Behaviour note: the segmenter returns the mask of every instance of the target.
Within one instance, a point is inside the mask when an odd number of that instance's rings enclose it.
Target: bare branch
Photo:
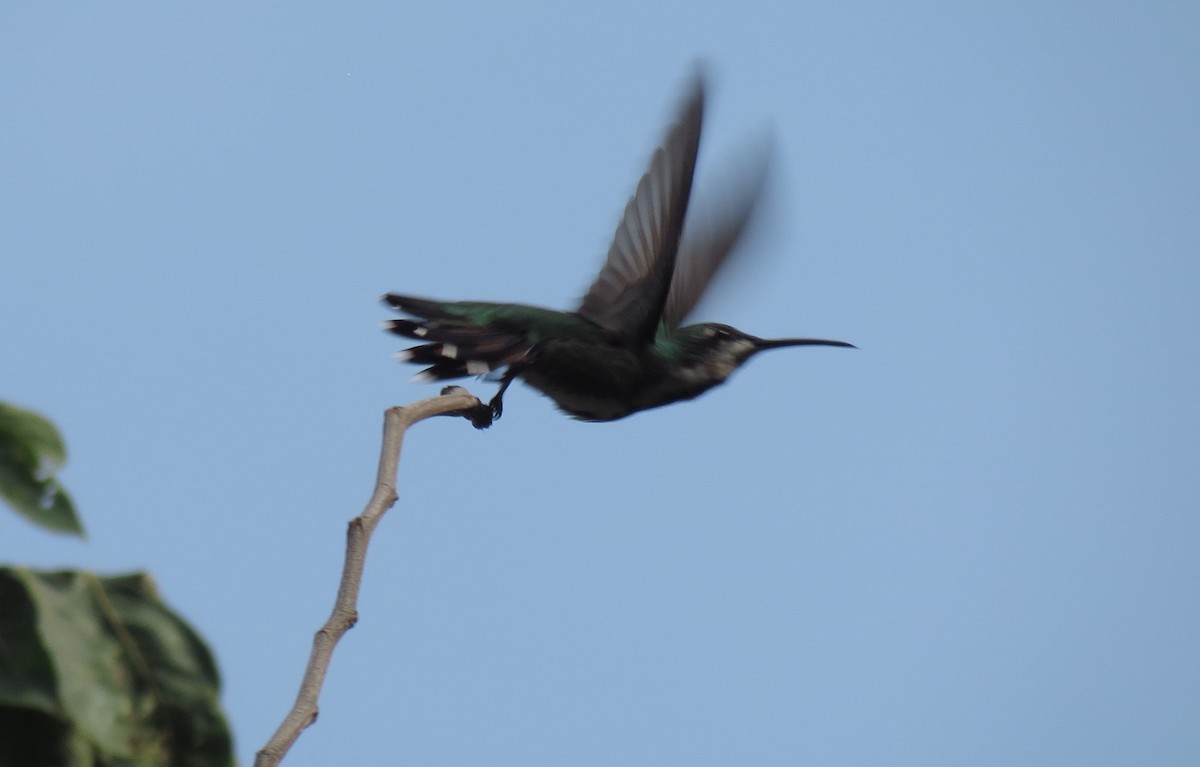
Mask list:
[[[303,730],[317,720],[318,698],[337,642],[357,622],[357,601],[370,537],[382,517],[398,498],[395,485],[403,438],[408,428],[419,421],[438,415],[462,415],[469,419],[486,406],[464,389],[453,385],[444,389],[441,396],[421,400],[406,407],[392,407],[385,412],[382,447],[374,491],[363,512],[349,522],[344,567],[333,610],[327,621],[315,634],[311,653],[295,703],[269,741],[256,755],[255,767],[271,767],[278,765]]]

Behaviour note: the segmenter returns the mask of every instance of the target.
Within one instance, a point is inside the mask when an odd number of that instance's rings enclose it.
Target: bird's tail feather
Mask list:
[[[398,335],[426,342],[398,353],[397,357],[403,361],[430,366],[416,375],[419,381],[433,381],[483,375],[522,362],[532,347],[523,334],[470,324],[468,320],[447,310],[444,304],[389,294],[384,300],[395,308],[421,318],[420,320],[398,319],[386,321],[383,328]]]

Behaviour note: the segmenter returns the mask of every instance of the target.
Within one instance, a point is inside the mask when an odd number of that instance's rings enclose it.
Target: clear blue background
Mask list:
[[[486,434],[446,418],[411,432],[400,472],[400,501],[379,527],[368,563],[360,622],[337,650],[317,725],[304,733],[287,764],[704,765],[1194,765],[1200,762],[1200,375],[1200,7],[1193,3],[378,3],[6,4],[0,15],[0,397],[50,415],[69,439],[68,482],[90,530],[86,544],[44,534],[10,514],[0,515],[0,561],[118,571],[145,567],[216,648],[240,756],[248,763],[291,703],[312,637],[332,605],[346,526],[370,494],[383,408],[434,394],[388,356],[403,343],[378,331],[382,291],[572,307],[598,269],[616,222],[698,59],[709,63],[713,88],[697,186],[720,187],[720,168],[769,126],[777,141],[773,189],[754,252],[702,312],[758,335],[814,335],[855,341],[862,350],[810,349],[768,353],[702,399],[607,425],[573,423],[521,385],[509,392],[505,418]]]

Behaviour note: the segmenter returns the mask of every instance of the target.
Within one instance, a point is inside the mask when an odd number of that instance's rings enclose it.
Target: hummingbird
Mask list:
[[[381,298],[386,305],[416,319],[394,319],[383,323],[387,331],[423,342],[395,355],[405,361],[429,366],[413,378],[420,383],[481,375],[501,383],[494,397],[469,415],[476,428],[487,428],[502,415],[504,393],[516,377],[552,399],[559,409],[579,420],[598,422],[618,420],[636,412],[696,397],[724,381],[751,357],[764,350],[797,346],[855,347],[847,342],[808,338],[762,339],[720,323],[682,324],[738,242],[762,188],[761,178],[722,221],[694,223],[687,217],[705,105],[705,80],[695,76],[676,118],[625,208],[602,268],[575,311],[563,312],[528,305],[474,301],[446,302],[389,293]]]

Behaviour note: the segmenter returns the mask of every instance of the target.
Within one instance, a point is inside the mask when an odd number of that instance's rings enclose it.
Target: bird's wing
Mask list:
[[[728,179],[724,179],[715,199],[697,198],[692,205],[678,251],[677,262],[662,317],[662,325],[669,331],[680,326],[685,318],[695,307],[714,277],[734,251],[752,218],[756,206],[766,185],[772,145],[768,139],[749,152],[750,158],[736,168]]]
[[[699,143],[705,96],[703,79],[697,76],[676,122],[670,130],[663,146],[655,151],[648,171],[642,178],[622,217],[603,268],[583,299],[578,311],[580,315],[623,338],[650,343],[656,334],[670,287],[688,204]]]

